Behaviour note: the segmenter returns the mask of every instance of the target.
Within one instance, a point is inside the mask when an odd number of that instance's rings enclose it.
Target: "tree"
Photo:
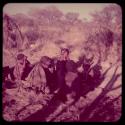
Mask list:
[[[86,42],[86,48],[90,49],[90,50],[96,54],[100,54],[99,55],[100,60],[104,60],[102,59],[106,60],[108,55],[108,53],[110,49],[110,48],[113,44],[114,35],[112,31],[107,28],[105,28],[101,27],[103,28],[98,28],[93,32],[89,34]]]
[[[77,19],[78,21],[79,14],[77,13],[68,12],[65,16],[66,20],[71,23],[74,23]]]
[[[116,5],[117,4],[113,4],[111,5],[110,5],[106,7],[101,11],[96,11],[92,13],[91,14],[93,22],[95,22],[95,24],[99,26],[100,28],[100,26],[104,26],[104,27],[112,29],[112,28],[117,25],[114,24],[118,23],[116,24],[121,24],[122,20],[122,14],[120,6]]]
[[[50,24],[57,21],[60,20],[63,15],[63,14],[59,9],[54,6],[49,6],[43,9],[39,9],[31,10],[29,13],[30,15],[37,18],[40,22],[40,23],[45,24]]]
[[[4,24],[4,28],[3,26],[4,32],[5,35],[3,36],[7,38],[4,38],[4,43],[7,48],[14,48],[12,47],[17,48],[19,49],[17,50],[19,50],[23,42],[23,36],[19,27],[16,22],[15,22],[13,18],[12,18],[6,14],[5,13],[3,18],[5,23]]]
[[[32,42],[37,41],[37,40],[39,37],[39,33],[36,31],[30,30],[25,33],[25,34],[27,37],[29,42],[30,40],[31,44]]]

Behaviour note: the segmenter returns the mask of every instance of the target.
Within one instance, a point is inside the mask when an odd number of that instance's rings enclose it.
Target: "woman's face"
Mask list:
[[[24,59],[19,59],[21,60],[17,60],[18,64],[19,64],[23,65],[24,61]]]
[[[46,65],[48,69],[51,63],[49,60],[47,63],[46,61]]]

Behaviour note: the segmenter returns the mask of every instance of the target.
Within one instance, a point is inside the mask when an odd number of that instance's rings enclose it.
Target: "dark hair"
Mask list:
[[[47,56],[42,56],[40,60],[40,62],[46,64],[46,62],[51,61],[51,59]]]
[[[69,55],[69,49],[65,48],[63,48],[62,47],[61,52],[64,51],[66,51]]]
[[[17,56],[17,60],[25,59],[23,58],[26,57],[24,54],[18,54]]]

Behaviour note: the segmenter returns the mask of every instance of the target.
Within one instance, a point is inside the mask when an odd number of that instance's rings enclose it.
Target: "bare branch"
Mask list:
[[[120,86],[115,87],[110,90],[111,91],[118,89],[122,87],[122,85],[118,85]]]

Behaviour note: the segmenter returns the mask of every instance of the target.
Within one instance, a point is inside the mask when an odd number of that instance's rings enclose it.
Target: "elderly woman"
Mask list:
[[[51,62],[50,58],[46,56],[43,56],[43,58],[42,56],[39,62],[39,63],[36,64],[28,76],[26,80],[28,81],[26,82],[30,84],[29,85],[28,87],[30,87],[37,92],[48,93],[49,93],[49,89],[47,85],[47,82],[45,70],[47,67],[48,69]]]

